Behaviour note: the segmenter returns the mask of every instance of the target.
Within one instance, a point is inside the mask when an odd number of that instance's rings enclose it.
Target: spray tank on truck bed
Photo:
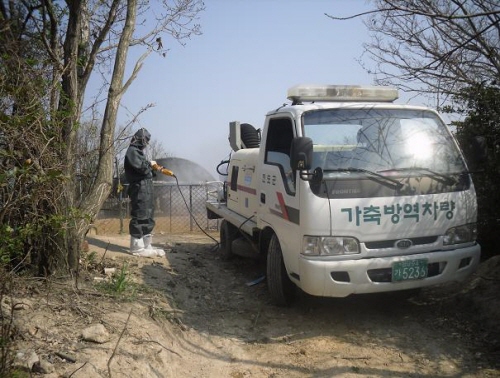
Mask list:
[[[292,87],[288,92],[290,103],[267,113],[262,135],[250,125],[231,122],[229,139],[233,150],[228,166],[227,179],[218,200],[208,199],[206,207],[210,218],[221,218],[221,250],[226,257],[236,254],[259,256],[266,262],[266,277],[270,293],[275,302],[283,305],[291,302],[297,287],[311,295],[341,297],[353,294],[413,289],[464,278],[473,272],[479,262],[480,248],[476,241],[477,204],[471,176],[453,135],[435,111],[424,107],[394,104],[398,94],[394,88],[350,86],[302,86]],[[248,145],[243,140],[243,136],[254,135]]]

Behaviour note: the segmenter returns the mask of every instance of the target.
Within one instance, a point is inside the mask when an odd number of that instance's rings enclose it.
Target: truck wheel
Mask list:
[[[287,306],[291,304],[296,294],[296,285],[289,279],[284,263],[281,247],[278,239],[276,235],[273,235],[269,244],[267,260],[267,279],[268,289],[273,300],[278,306]]]
[[[238,236],[238,231],[237,227],[225,220],[221,221],[220,236],[220,246],[219,251],[220,249],[221,257],[225,260],[229,260],[233,256],[232,247],[232,243]]]

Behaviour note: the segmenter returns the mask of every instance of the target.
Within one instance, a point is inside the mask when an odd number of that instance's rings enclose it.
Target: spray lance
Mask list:
[[[175,174],[170,170],[162,166],[161,166],[154,161],[152,161],[152,166],[153,170],[160,172],[165,175],[174,177],[175,178],[176,178]]]

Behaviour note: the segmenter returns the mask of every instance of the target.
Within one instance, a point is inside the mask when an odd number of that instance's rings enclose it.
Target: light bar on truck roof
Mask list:
[[[295,103],[300,103],[304,101],[313,102],[347,102],[351,101],[362,102],[392,102],[398,98],[398,92],[396,88],[379,86],[340,85],[298,85],[288,89],[287,98]]]

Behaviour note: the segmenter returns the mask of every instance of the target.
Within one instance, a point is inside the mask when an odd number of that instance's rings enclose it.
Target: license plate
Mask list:
[[[415,260],[409,260],[401,261],[393,263],[392,268],[392,281],[394,282],[412,280],[416,280],[425,278],[428,274],[428,263],[427,259],[417,259]]]

